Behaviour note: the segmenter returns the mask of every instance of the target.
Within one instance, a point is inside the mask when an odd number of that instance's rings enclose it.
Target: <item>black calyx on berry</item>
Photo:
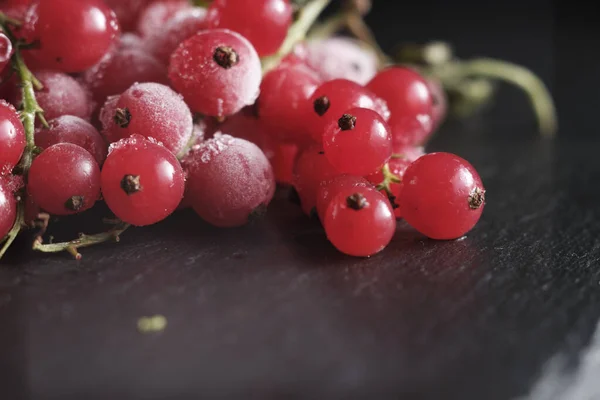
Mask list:
[[[70,211],[71,211],[75,212],[80,210],[84,205],[84,197],[82,196],[72,196],[72,197],[68,199],[65,203],[65,207]]]
[[[214,61],[220,66],[225,69],[229,69],[239,63],[239,56],[237,52],[232,48],[228,46],[220,46],[215,49],[213,56]]]
[[[485,202],[485,190],[483,190],[477,187],[475,187],[470,194],[468,200],[470,209],[476,210],[480,208]]]
[[[132,116],[128,108],[117,108],[115,112],[114,121],[116,124],[122,128],[124,128],[128,127],[131,121],[132,117]]]
[[[127,195],[132,195],[142,190],[142,187],[140,183],[140,175],[125,175],[121,181],[121,187]]]
[[[348,114],[344,114],[338,121],[338,125],[341,130],[345,131],[347,130],[351,130],[355,128],[357,119],[355,116]]]
[[[315,100],[313,106],[314,106],[314,110],[319,116],[323,116],[329,109],[331,104],[329,98],[326,96],[321,96]]]
[[[361,194],[359,193],[355,193],[346,198],[346,202],[349,208],[350,208],[357,211],[361,210],[368,206],[368,202],[366,198]]]

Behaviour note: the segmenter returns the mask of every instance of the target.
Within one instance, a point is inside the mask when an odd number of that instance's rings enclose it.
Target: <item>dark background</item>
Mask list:
[[[158,226],[126,232],[120,244],[84,249],[84,261],[74,262],[65,255],[44,256],[31,254],[23,237],[0,272],[0,399],[64,399],[259,398],[482,399],[497,400],[526,396],[549,360],[557,356],[565,360],[565,373],[575,371],[600,319],[600,192],[597,130],[592,118],[598,105],[598,32],[592,28],[592,12],[582,5],[539,1],[422,1],[417,3],[377,0],[369,20],[384,48],[391,49],[397,41],[444,39],[454,44],[459,57],[488,56],[509,60],[527,66],[541,76],[554,93],[559,110],[561,130],[556,141],[540,139],[526,98],[514,88],[502,87],[495,105],[465,122],[448,121],[428,149],[455,152],[472,162],[480,172],[489,194],[483,219],[464,241],[430,242],[403,225],[393,243],[381,254],[364,261],[339,255],[327,242],[317,222],[308,220],[281,193],[264,221],[237,230],[218,230],[201,223],[192,213],[179,213]],[[139,316],[165,314],[169,324],[163,333],[144,336],[135,329]],[[57,236],[76,233],[71,225],[68,232],[58,229]]]

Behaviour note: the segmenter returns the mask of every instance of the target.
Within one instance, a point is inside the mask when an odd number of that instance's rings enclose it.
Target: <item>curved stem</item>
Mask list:
[[[78,260],[82,258],[81,254],[77,250],[81,248],[88,247],[106,242],[110,240],[119,241],[120,235],[130,227],[131,225],[121,222],[112,229],[108,231],[92,235],[81,234],[79,238],[68,242],[43,244],[43,240],[41,236],[36,237],[32,247],[34,250],[46,253],[56,253],[66,251],[73,255]]]
[[[262,62],[263,66],[263,74],[265,74],[277,66],[281,61],[286,56],[293,50],[294,46],[305,38],[308,32],[321,13],[329,4],[332,0],[312,0],[305,6],[301,10],[297,19],[289,29],[287,37],[277,53],[271,56],[263,58]]]
[[[543,135],[552,136],[557,132],[558,125],[555,107],[552,97],[543,82],[533,73],[529,70],[521,66],[507,62],[493,59],[483,58],[464,62],[463,69],[463,73],[468,76],[476,76],[496,79],[510,83],[520,88],[527,93],[536,114],[538,121],[540,130]]]

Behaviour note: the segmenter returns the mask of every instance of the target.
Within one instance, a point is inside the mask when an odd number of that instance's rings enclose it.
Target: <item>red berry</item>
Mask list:
[[[485,200],[485,190],[479,176],[471,164],[456,155],[445,153],[431,153],[421,157],[409,166],[404,175],[402,188],[398,199],[402,215],[408,223],[421,233],[430,238],[444,240],[460,238],[472,229],[480,218],[483,211]]]
[[[103,163],[107,153],[107,146],[99,132],[88,122],[76,116],[65,115],[49,121],[49,128],[37,128],[35,135],[35,142],[38,147],[45,149],[53,145],[61,143],[69,143],[77,145],[88,151],[95,159],[100,166]]]
[[[378,69],[378,60],[376,55],[373,51],[366,48],[353,39],[342,37],[333,37],[324,40],[309,42],[307,51],[306,64],[317,72],[320,76],[322,80],[327,81],[335,79],[347,79],[363,85],[367,84],[376,74]]]
[[[284,65],[266,74],[261,84],[260,95],[258,102],[258,113],[269,133],[278,140],[304,143],[312,139],[307,133],[308,128],[306,116],[312,111],[312,105],[309,101],[311,96],[319,85],[320,81],[317,75],[307,67],[301,64],[295,65]]]
[[[210,28],[231,29],[246,37],[254,46],[261,57],[273,54],[278,51],[286,36],[292,21],[292,7],[289,0],[214,0],[211,4],[207,18]]]
[[[391,207],[386,197],[374,189],[366,187],[356,187],[351,190],[343,189],[333,196],[325,213],[323,224],[329,241],[340,251],[345,254],[358,257],[369,257],[382,251],[390,242],[396,230],[396,221]]]
[[[392,144],[390,131],[387,125],[380,115],[371,110],[363,108],[355,108],[347,111],[336,121],[332,121],[327,127],[323,136],[323,147],[326,156],[330,163],[340,172],[362,176],[370,174],[385,164],[392,154]]]
[[[118,42],[115,48],[119,50],[123,50],[130,49],[140,50],[144,49],[145,43],[141,37],[136,34],[132,33],[123,33],[120,37]]]
[[[433,131],[432,109],[433,105],[433,98],[427,82],[421,75],[409,68],[391,67],[380,72],[367,86],[372,91],[387,102],[391,115],[389,122],[392,132],[394,142],[403,145],[420,145]]]
[[[18,114],[13,106],[3,100],[0,100],[0,170],[5,167],[12,169],[20,160],[26,145],[26,138],[24,128],[21,122]]]
[[[310,101],[311,111],[307,117],[310,132],[314,139],[321,144],[323,133],[331,121],[338,120],[343,113],[349,109],[354,108],[367,108],[379,113],[382,118],[387,121],[390,115],[387,106],[383,100],[379,98],[368,89],[352,81],[341,79],[337,79],[323,83],[312,95]]]
[[[108,122],[108,126],[104,126],[103,134],[112,142],[137,134],[149,138],[154,138],[175,154],[177,154],[183,150],[191,138],[193,126],[192,114],[180,96],[167,86],[155,83],[142,83],[134,85],[122,94],[116,104],[116,108],[111,118]]]
[[[100,62],[89,69],[82,76],[82,80],[92,93],[95,101],[98,105],[102,105],[109,96],[120,94],[137,82],[151,82],[164,84],[168,84],[167,73],[165,66],[141,48],[128,48],[124,49],[116,49],[106,55]]]
[[[321,183],[341,174],[329,163],[320,145],[313,145],[302,151],[298,157],[294,168],[293,185],[300,197],[302,209],[306,215],[310,215],[316,206],[317,200],[317,196]]]
[[[0,241],[8,234],[14,224],[17,214],[17,202],[11,189],[8,180],[4,177],[0,176]]]
[[[440,127],[440,126],[444,121],[446,117],[448,110],[448,101],[447,96],[441,83],[433,78],[427,80],[427,83],[432,95],[432,99],[433,103],[432,110],[433,128],[434,130]]]
[[[173,85],[183,96],[193,110],[206,115],[220,117],[234,114],[245,106],[252,105],[258,96],[262,73],[260,59],[251,44],[242,36],[232,31],[224,30],[208,30],[197,34],[184,41],[172,55],[169,70],[169,76]]]
[[[81,147],[70,143],[61,143],[49,147],[34,159],[29,172],[27,188],[35,203],[50,214],[59,215],[66,215],[80,213],[92,207],[100,196],[100,170],[96,161],[90,153]]]
[[[321,183],[318,189],[317,195],[316,208],[319,217],[323,222],[324,220],[325,213],[333,197],[342,191],[349,191],[353,192],[357,188],[372,187],[372,185],[364,178],[352,175],[344,174],[322,182]],[[349,195],[353,193],[348,193]]]
[[[145,36],[149,36],[159,31],[163,30],[164,26],[180,11],[192,8],[191,3],[187,0],[175,0],[173,1],[156,1],[144,9],[139,18],[137,28],[140,35]]]
[[[139,16],[142,12],[153,0],[103,0],[115,13],[118,19],[119,24],[124,32],[135,30]]]
[[[2,72],[9,63],[13,52],[12,44],[10,40],[4,33],[0,31],[0,72]]]
[[[262,120],[256,117],[253,107],[245,107],[240,111],[231,116],[226,118],[222,123],[210,118],[205,119],[210,122],[209,137],[211,137],[216,133],[220,133],[243,139],[252,142],[262,149],[264,149],[267,143],[266,130]]]
[[[36,92],[36,98],[40,106],[44,111],[44,115],[47,120],[53,119],[65,115],[71,115],[86,119],[90,118],[92,107],[89,94],[86,90],[77,80],[66,74],[59,72],[45,70],[33,73],[42,84],[44,89]],[[20,91],[17,95],[16,103],[21,105],[22,99],[22,94]]]
[[[34,59],[37,67],[47,69],[53,69],[69,73],[84,71],[99,61],[115,42],[118,36],[119,28],[115,14],[102,0],[36,0],[27,13],[23,28],[23,33],[27,42],[39,42],[39,48],[27,52],[28,56]]]
[[[283,143],[273,146],[272,154],[269,158],[274,171],[276,182],[282,185],[292,185],[293,181],[293,172],[300,150],[298,146],[294,144],[287,144]]]
[[[161,62],[168,66],[172,54],[182,42],[202,30],[206,29],[206,9],[197,7],[181,10],[174,15],[166,24],[163,28],[146,37],[146,50]]]
[[[184,162],[188,175],[189,194],[193,207],[197,214],[210,224],[220,227],[235,227],[244,225],[253,218],[263,213],[273,197],[275,190],[275,182],[272,168],[262,151],[255,145],[250,142],[227,135],[216,134],[214,138],[206,141],[195,147],[186,158]]]
[[[102,192],[107,205],[114,214],[123,221],[136,226],[144,226],[153,224],[161,221],[170,215],[177,207],[183,198],[185,182],[184,173],[177,159],[169,150],[157,143],[140,136],[136,135],[120,141],[111,145],[109,153],[102,169]]]

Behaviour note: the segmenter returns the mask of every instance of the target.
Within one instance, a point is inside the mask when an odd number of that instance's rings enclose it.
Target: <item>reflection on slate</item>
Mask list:
[[[600,318],[600,182],[599,138],[579,138],[579,132],[566,129],[554,143],[538,139],[534,121],[523,95],[507,87],[492,108],[466,122],[449,121],[428,149],[454,152],[473,163],[487,186],[488,202],[481,221],[465,240],[446,242],[428,241],[403,225],[393,243],[382,254],[366,260],[345,257],[330,246],[317,222],[306,219],[281,193],[264,220],[237,230],[218,230],[201,223],[192,213],[182,212],[158,226],[128,231],[120,243],[85,249],[80,264],[63,255],[32,255],[23,239],[0,272],[0,380],[3,399],[103,399],[272,398],[323,399],[327,398],[504,400],[528,397],[548,369],[547,363],[559,357],[562,365],[556,379],[568,379],[584,358]],[[466,29],[448,32],[465,56],[482,54],[518,61],[540,73],[560,93],[571,94],[561,77],[566,74],[577,80],[586,80],[561,64],[560,76],[552,77],[552,47],[542,17],[529,37],[516,16],[515,34],[482,24],[476,35]],[[163,314],[169,322],[162,333],[141,335],[135,327],[140,316]],[[579,103],[568,97],[559,99],[564,126],[579,116]],[[60,238],[83,230],[84,223],[70,230],[57,223],[54,234]],[[380,23],[385,46],[391,47],[393,25]],[[380,10],[372,18],[385,18]],[[98,219],[93,212],[85,221]]]

